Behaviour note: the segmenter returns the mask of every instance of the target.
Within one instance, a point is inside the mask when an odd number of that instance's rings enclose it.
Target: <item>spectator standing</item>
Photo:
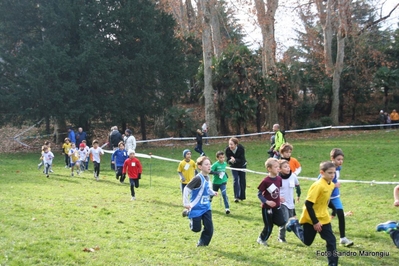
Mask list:
[[[386,118],[384,114],[384,111],[382,110],[380,110],[379,117],[379,121],[380,125],[382,125],[386,123]],[[384,127],[382,126],[380,126],[380,129],[384,129]]]
[[[207,138],[205,140],[205,145],[209,145],[207,137],[208,137],[208,127],[205,121],[202,126],[202,129],[203,137]]]
[[[274,154],[274,158],[280,159],[280,147],[286,142],[282,132],[280,130],[280,125],[278,124],[274,124],[273,126],[273,130],[275,133],[275,141]]]
[[[394,124],[399,123],[399,113],[397,113],[396,109],[393,109],[393,110],[390,115],[391,123]],[[393,128],[397,128],[399,127],[398,125],[394,125]]]
[[[132,134],[132,130],[128,129],[126,129],[125,132],[125,136],[124,140],[125,144],[125,149],[129,151],[131,150],[135,151],[136,149],[136,140],[134,136]]]
[[[78,131],[76,134],[76,146],[79,147],[80,147],[80,142],[81,144],[83,140],[87,140],[87,136],[86,132],[83,131],[82,127],[80,127],[79,126]]]
[[[237,203],[241,200],[246,200],[246,174],[245,170],[246,168],[247,162],[245,158],[245,150],[242,145],[238,143],[238,139],[233,137],[229,141],[228,146],[225,151],[226,160],[231,167],[241,169],[239,170],[232,170],[235,202]]]
[[[75,143],[76,145],[76,138],[75,133],[72,127],[71,126],[68,130],[68,137],[71,143]]]
[[[118,128],[117,126],[113,126],[112,128],[111,126],[111,131],[109,139],[109,144],[114,151],[118,149],[119,142],[124,140],[121,134],[118,130]]]

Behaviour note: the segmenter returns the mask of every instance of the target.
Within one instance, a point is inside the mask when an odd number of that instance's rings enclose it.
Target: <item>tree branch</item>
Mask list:
[[[371,22],[368,23],[364,28],[359,31],[357,35],[359,36],[360,35],[366,30],[371,27],[385,20],[390,17],[392,13],[393,13],[395,9],[399,7],[399,2],[389,13],[389,14],[375,21]]]

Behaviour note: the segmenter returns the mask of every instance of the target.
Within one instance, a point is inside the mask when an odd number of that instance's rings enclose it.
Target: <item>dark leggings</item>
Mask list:
[[[70,167],[70,158],[67,153],[66,155],[65,153],[65,162],[66,166]]]
[[[99,176],[100,172],[100,163],[99,163],[95,161],[93,162],[94,168],[94,172],[97,178]]]

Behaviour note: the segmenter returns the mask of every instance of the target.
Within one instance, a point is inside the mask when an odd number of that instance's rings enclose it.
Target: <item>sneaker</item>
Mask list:
[[[49,175],[47,173],[46,177],[49,178]]]
[[[225,212],[226,214],[230,214],[230,210],[228,209],[226,209]]]
[[[72,171],[71,176],[74,176],[74,173]]]
[[[288,242],[284,239],[286,238],[278,238],[278,241],[282,243],[286,243]]]
[[[354,242],[350,240],[345,237],[343,238],[341,238],[340,241],[340,245],[342,246],[349,247],[353,245],[354,243]]]
[[[99,181],[99,177],[97,176],[95,176],[96,181]]]
[[[78,175],[80,175],[80,171],[78,169],[77,174]]]
[[[50,169],[50,173],[53,173],[54,171]]]
[[[384,231],[388,233],[390,231],[394,229],[397,229],[398,228],[398,224],[396,222],[392,221],[386,221],[388,222],[378,224],[376,228],[376,231]]]
[[[182,216],[185,217],[187,217],[189,212],[187,209],[184,209],[182,212]]]
[[[136,197],[132,197],[131,200],[132,201],[136,200]]]
[[[238,203],[240,201],[237,197],[234,201],[236,203]]]
[[[65,164],[65,168],[68,168],[67,164],[66,166]]]
[[[292,227],[297,221],[297,219],[295,218],[290,218],[285,226],[286,230],[289,232],[293,231],[292,228]]]
[[[258,243],[261,245],[267,246],[267,241],[263,241],[260,236],[259,236],[257,240],[257,244]]]

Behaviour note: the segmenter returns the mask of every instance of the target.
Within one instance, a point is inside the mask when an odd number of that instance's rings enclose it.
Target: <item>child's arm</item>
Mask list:
[[[192,192],[192,190],[186,186],[183,191],[183,205],[186,209],[190,210],[192,206],[191,206],[190,202],[189,197]]]
[[[259,190],[258,193],[258,197],[261,202],[266,205],[272,208],[275,207],[276,203],[273,201],[269,201],[263,196],[262,191]]]
[[[299,184],[295,186],[297,197],[297,202],[299,202],[301,193],[301,189]]]
[[[300,165],[298,168],[297,167],[294,173],[298,176],[300,173],[302,169]]]
[[[182,172],[178,172],[179,177],[180,175],[180,180],[183,182],[187,181],[186,180],[183,175]]]
[[[394,204],[395,206],[399,207],[399,185],[395,187],[394,190],[394,201],[395,199]]]
[[[306,208],[312,221],[314,229],[318,232],[321,232],[322,230],[322,226],[318,219],[317,218],[315,212],[313,208],[314,203],[307,200],[306,199],[305,204]]]

